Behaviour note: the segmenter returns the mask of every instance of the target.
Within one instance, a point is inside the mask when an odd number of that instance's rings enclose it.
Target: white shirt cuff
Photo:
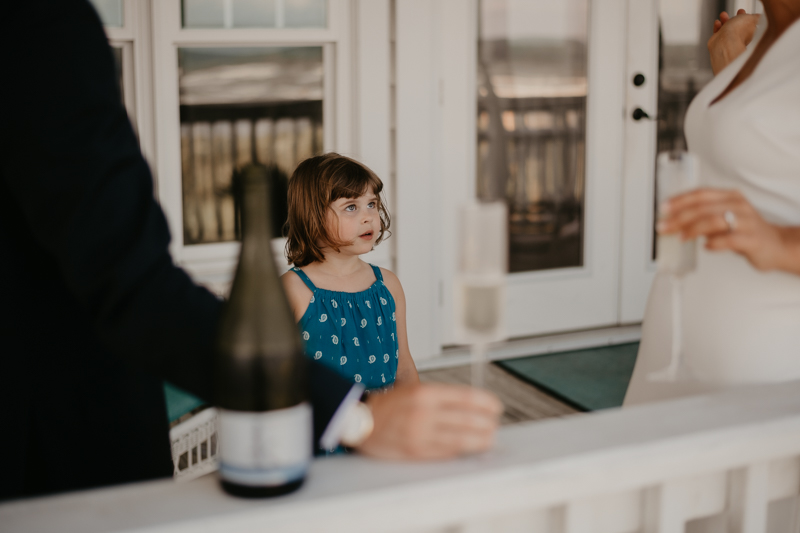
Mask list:
[[[345,421],[350,410],[354,408],[358,403],[365,389],[364,385],[358,384],[354,384],[337,409],[328,424],[320,439],[320,445],[322,449],[329,450],[333,450],[339,445],[344,428]]]

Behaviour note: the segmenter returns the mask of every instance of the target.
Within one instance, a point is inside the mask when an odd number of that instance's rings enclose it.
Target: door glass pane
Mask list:
[[[507,202],[509,215],[509,271],[516,272],[579,266],[583,265],[583,232],[585,145],[585,114],[587,87],[587,35],[589,0],[480,0],[480,26],[478,56],[478,158],[477,197],[484,200],[502,199]]]
[[[659,72],[658,103],[658,132],[657,136],[658,152],[677,149],[686,150],[686,143],[683,130],[684,117],[689,104],[696,94],[713,78],[708,51],[706,44],[712,34],[713,22],[721,11],[725,10],[727,0],[672,0],[668,2],[659,2],[660,18]]]
[[[324,28],[327,24],[327,0],[182,0],[183,28]]]
[[[179,70],[184,243],[191,244],[230,241],[237,238],[234,201],[231,186],[234,173],[245,164],[255,162],[277,166],[281,172],[279,187],[284,190],[289,176],[300,161],[322,151],[323,61],[322,47],[263,47],[259,48],[179,48]],[[286,218],[286,192],[275,194],[273,229],[278,235]]]
[[[109,27],[122,27],[124,22],[123,17],[123,0],[90,0],[90,1],[98,13],[103,24]]]
[[[721,11],[726,9],[727,0],[673,0],[659,2],[659,20],[660,26],[657,131],[657,153],[672,150],[683,150],[687,148],[684,133],[684,118],[688,107],[693,98],[713,77],[708,50],[706,44],[713,31],[713,23]],[[653,238],[652,255],[655,260],[657,239]]]

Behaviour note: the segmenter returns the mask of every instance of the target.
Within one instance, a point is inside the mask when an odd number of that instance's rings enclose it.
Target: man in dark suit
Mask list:
[[[168,251],[169,235],[164,215],[153,197],[152,178],[117,92],[113,59],[97,16],[87,1],[19,3],[3,20],[3,40],[7,50],[0,136],[0,233],[2,296],[0,395],[3,399],[0,447],[6,466],[0,480],[0,498],[168,476],[173,473],[161,377],[204,398],[211,398],[212,336],[222,303],[173,264]],[[351,386],[334,379],[325,379],[317,400],[318,430]]]
[[[98,17],[86,0],[51,0],[35,2],[16,2],[6,6],[0,24],[0,39],[5,56],[0,94],[0,214],[0,432],[0,452],[4,465],[0,480],[1,499],[169,476],[172,472],[162,378],[203,398],[211,398],[212,338],[222,303],[173,264],[168,251],[169,235],[165,217],[153,197],[152,178],[119,97],[112,55]],[[474,391],[425,386],[384,395],[371,404],[376,428],[363,445],[364,452],[385,457],[444,457],[489,447],[499,409],[495,399]],[[352,386],[319,365],[313,365],[311,389],[317,439]],[[465,419],[470,420],[448,425],[447,434],[437,440],[441,419]]]

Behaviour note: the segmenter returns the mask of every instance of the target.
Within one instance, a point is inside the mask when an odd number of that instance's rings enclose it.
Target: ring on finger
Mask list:
[[[737,220],[736,216],[734,212],[730,210],[726,210],[723,214],[723,218],[728,228],[728,232],[733,232],[736,228],[737,224]]]

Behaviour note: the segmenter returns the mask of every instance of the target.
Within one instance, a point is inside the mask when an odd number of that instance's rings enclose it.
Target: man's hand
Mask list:
[[[752,41],[760,15],[754,14],[747,14],[744,9],[740,9],[735,17],[730,17],[725,11],[721,13],[719,19],[714,22],[713,33],[707,44],[710,55],[712,69],[715,75],[723,69],[745,51],[748,44]]]
[[[492,394],[483,390],[462,386],[429,383],[397,387],[387,393],[373,395],[367,401],[373,413],[374,429],[369,438],[357,448],[366,455],[384,459],[405,459],[430,460],[451,458],[459,455],[486,451],[493,445],[495,433],[503,407],[500,401]]]

